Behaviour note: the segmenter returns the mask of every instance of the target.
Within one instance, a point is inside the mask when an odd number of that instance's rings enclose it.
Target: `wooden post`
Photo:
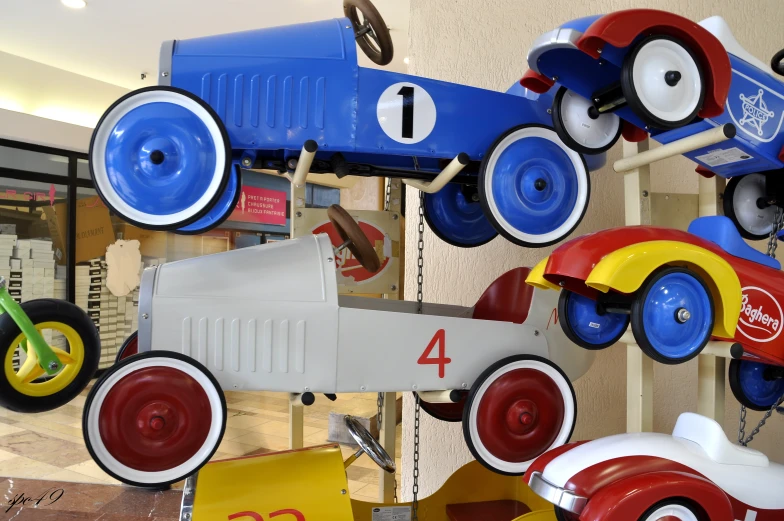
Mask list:
[[[289,404],[289,449],[298,449],[304,447],[304,407],[301,405],[294,405],[290,399]]]
[[[384,403],[382,409],[382,424],[379,430],[379,441],[394,462],[396,458],[396,418],[397,414],[396,399],[396,393],[391,392],[389,393],[384,393]],[[380,474],[379,478],[379,502],[384,503],[393,503],[396,483],[395,474],[379,469]]]
[[[724,421],[725,393],[725,379],[726,363],[724,358],[711,355],[700,355],[698,361],[698,404],[697,413],[712,418],[722,425]],[[718,176],[707,178],[700,176],[699,183],[699,216],[723,215],[721,200],[725,186],[724,179]]]
[[[640,432],[653,431],[653,361],[642,353],[639,347],[635,344],[627,344],[627,432]],[[624,174],[625,211],[625,222],[626,226],[637,225],[651,225],[651,207],[650,168],[647,164]],[[623,141],[623,157],[629,157],[649,149],[649,139],[636,143]]]

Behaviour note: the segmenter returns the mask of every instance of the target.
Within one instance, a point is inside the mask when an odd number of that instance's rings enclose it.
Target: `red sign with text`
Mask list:
[[[287,201],[286,192],[248,186],[243,186],[237,205],[228,220],[255,223],[281,225],[286,225],[286,209]]]

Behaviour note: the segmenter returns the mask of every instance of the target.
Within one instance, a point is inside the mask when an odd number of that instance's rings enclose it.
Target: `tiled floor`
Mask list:
[[[105,484],[120,484],[96,466],[85,447],[81,427],[82,408],[87,390],[68,405],[47,413],[26,415],[0,409],[0,480],[11,477],[54,481]],[[224,438],[213,459],[221,459],[288,449],[288,398],[286,394],[263,392],[227,392],[228,420]],[[368,417],[374,414],[376,409],[376,395],[372,393],[340,395],[335,403],[318,396],[315,404],[305,408],[304,427],[305,446],[311,446],[327,443],[328,416],[331,411]],[[368,457],[362,456],[347,471],[350,495],[355,498],[372,501],[377,500],[379,469]],[[400,427],[398,425],[396,454],[397,464],[400,469]],[[355,450],[345,445],[342,451],[346,457]]]

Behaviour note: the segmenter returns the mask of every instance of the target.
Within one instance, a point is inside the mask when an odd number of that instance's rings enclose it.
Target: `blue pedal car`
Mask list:
[[[726,22],[718,15],[696,23],[675,14],[651,9],[634,9],[570,21],[538,38],[529,51],[527,72],[520,83],[540,94],[557,90],[552,111],[554,127],[564,142],[573,149],[588,154],[606,150],[623,134],[626,139],[638,142],[649,135],[663,145],[703,136],[720,126],[726,134],[710,144],[692,139],[684,155],[697,163],[699,172],[730,178],[724,196],[724,211],[745,238],[756,240],[768,238],[777,214],[784,205],[784,179],[781,174],[784,163],[784,50],[777,53],[768,66],[745,50],[735,38]]]
[[[239,167],[273,170],[283,174],[332,173],[339,175],[398,177],[425,191],[425,215],[432,229],[445,241],[465,248],[486,243],[499,233],[516,244],[539,248],[561,241],[578,225],[587,207],[590,193],[589,169],[583,156],[565,145],[551,126],[552,95],[537,95],[516,84],[508,94],[358,66],[355,41],[377,64],[391,61],[391,43],[386,26],[367,0],[346,0],[344,18],[163,43],[158,86],[133,91],[110,106],[96,127],[90,149],[92,178],[99,193],[109,208],[127,221],[144,228],[197,234],[217,225],[233,210],[241,184]],[[600,167],[605,157],[591,159],[591,167]]]

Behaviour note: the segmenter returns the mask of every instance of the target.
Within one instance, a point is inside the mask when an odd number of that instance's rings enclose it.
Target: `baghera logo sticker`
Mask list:
[[[746,337],[757,342],[769,342],[775,339],[781,333],[784,317],[781,306],[769,292],[758,287],[748,286],[742,289],[742,307],[739,319],[738,330]]]

